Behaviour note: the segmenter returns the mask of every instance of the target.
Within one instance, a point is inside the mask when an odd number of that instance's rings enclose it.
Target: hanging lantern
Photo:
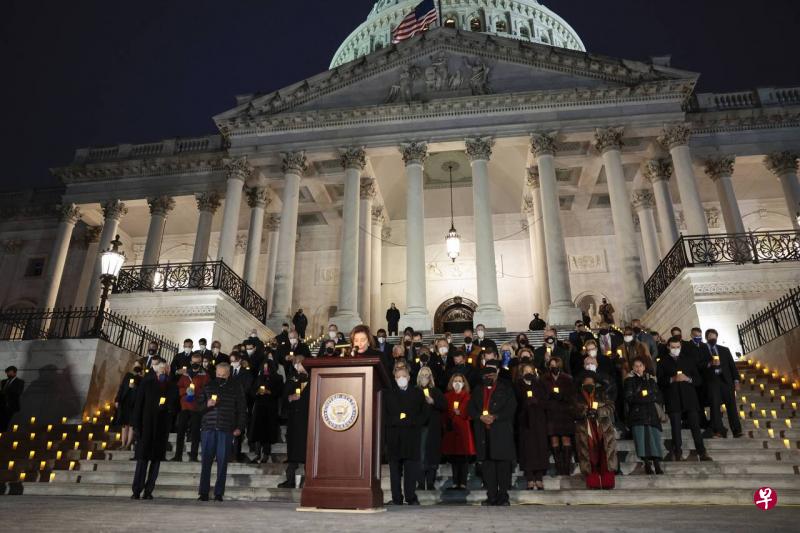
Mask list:
[[[460,254],[460,236],[454,226],[453,195],[452,173],[456,165],[454,162],[449,162],[445,165],[449,172],[450,201],[451,215],[451,227],[445,238],[447,254],[450,259],[451,259],[453,263]]]

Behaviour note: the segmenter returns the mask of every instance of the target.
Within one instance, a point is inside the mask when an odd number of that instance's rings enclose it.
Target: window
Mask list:
[[[473,17],[470,21],[470,30],[473,31],[479,32],[483,30],[481,20],[477,17]]]
[[[495,25],[496,31],[498,33],[503,33],[507,32],[507,27],[506,22],[501,20],[502,21],[497,21]]]
[[[444,26],[448,28],[456,28],[456,20],[453,16],[449,15],[448,15],[445,20],[444,22]]]
[[[43,274],[45,262],[45,258],[30,258],[27,263],[25,271],[25,277],[41,277]]]
[[[530,32],[528,28],[526,27],[521,27],[520,30],[520,35],[521,37],[526,39],[530,39]]]

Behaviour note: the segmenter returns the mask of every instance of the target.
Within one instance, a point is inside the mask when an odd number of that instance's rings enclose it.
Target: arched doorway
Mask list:
[[[434,317],[434,333],[443,333],[447,332],[456,333],[462,333],[464,329],[473,327],[473,319],[474,313],[477,308],[477,304],[469,299],[457,296],[444,301],[438,308]]]

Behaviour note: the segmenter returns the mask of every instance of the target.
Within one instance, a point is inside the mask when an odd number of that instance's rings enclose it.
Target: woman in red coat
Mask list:
[[[453,476],[453,483],[450,490],[466,490],[468,465],[470,457],[476,455],[470,419],[466,409],[470,399],[469,385],[464,375],[459,373],[454,373],[450,378],[445,395],[446,410],[442,420],[443,425],[442,448],[442,453],[447,456],[452,468]]]

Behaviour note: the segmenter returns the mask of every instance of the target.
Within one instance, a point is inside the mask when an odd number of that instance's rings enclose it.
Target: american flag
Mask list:
[[[438,12],[433,0],[424,0],[414,8],[415,9],[406,16],[399,25],[392,33],[392,43],[398,43],[414,36],[423,31],[438,20]]]

